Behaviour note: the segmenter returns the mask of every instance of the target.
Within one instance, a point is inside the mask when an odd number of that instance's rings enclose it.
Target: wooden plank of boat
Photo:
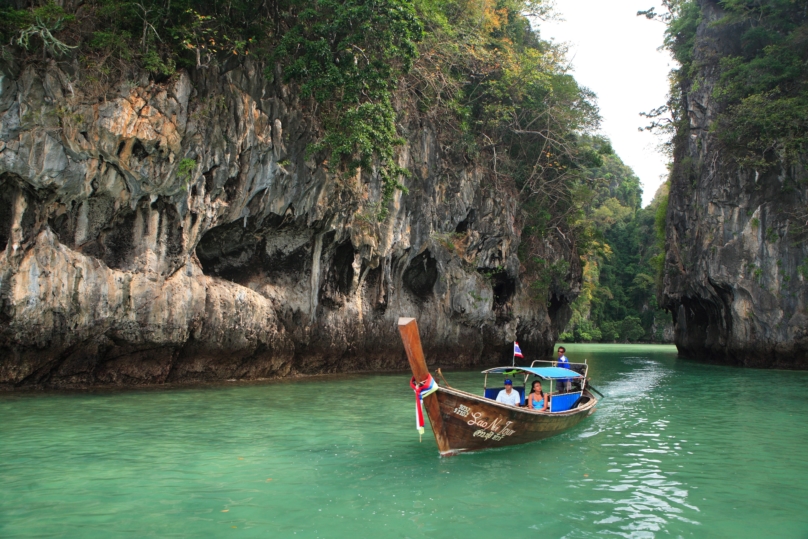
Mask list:
[[[562,412],[543,412],[501,404],[481,396],[451,388],[440,387],[438,391],[424,398],[424,404],[442,457],[458,453],[519,444],[540,440],[558,434],[571,428],[595,411],[597,400],[588,390],[584,391],[577,408]],[[429,374],[421,347],[417,324],[414,318],[399,318],[399,329],[414,377],[419,382],[426,380]]]
[[[565,412],[542,412],[505,405],[489,399],[454,389],[441,387],[435,394],[439,404],[442,427],[449,446],[449,450],[441,450],[441,455],[450,455],[462,452],[514,445],[540,440],[560,433],[573,427],[594,411],[596,402],[589,392],[585,391],[579,407]]]

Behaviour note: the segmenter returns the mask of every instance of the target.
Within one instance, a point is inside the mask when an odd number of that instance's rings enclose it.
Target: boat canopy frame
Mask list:
[[[581,390],[583,391],[588,375],[588,366],[586,358],[583,363],[576,363],[570,362],[569,366],[577,366],[585,368],[583,374],[573,370],[562,367],[556,367],[557,361],[545,360],[534,360],[529,367],[513,366],[509,366],[497,367],[481,371],[485,375],[484,386],[483,390],[487,389],[487,380],[489,374],[498,374],[509,375],[524,374],[523,385],[527,389],[527,383],[530,376],[550,381],[550,393],[554,393],[554,381],[558,380],[575,379],[582,379]],[[548,364],[543,367],[542,364]]]

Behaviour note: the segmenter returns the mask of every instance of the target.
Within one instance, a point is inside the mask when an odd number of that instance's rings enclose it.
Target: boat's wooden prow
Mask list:
[[[408,360],[416,382],[420,383],[425,381],[429,375],[422,348],[416,318],[402,318],[398,322],[398,327],[407,355]],[[433,430],[439,450],[443,454],[450,454],[450,447],[441,416],[437,393],[433,393],[424,397],[423,402]]]
[[[407,355],[412,372],[415,377],[417,382],[423,382],[429,375],[422,349],[420,339],[417,323],[415,318],[399,318],[398,325],[401,336]]]

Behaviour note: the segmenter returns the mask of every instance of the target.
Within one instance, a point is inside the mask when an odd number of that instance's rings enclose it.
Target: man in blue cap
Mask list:
[[[519,407],[521,404],[521,397],[518,391],[513,391],[512,382],[509,378],[504,381],[505,388],[499,392],[496,401],[496,402]]]

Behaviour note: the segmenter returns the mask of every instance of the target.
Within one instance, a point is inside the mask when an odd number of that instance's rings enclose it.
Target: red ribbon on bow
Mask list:
[[[432,387],[434,381],[431,375],[427,373],[427,377],[423,382],[418,383],[414,375],[411,379],[410,384],[415,393],[416,403],[416,422],[419,433],[423,433],[424,427],[424,421],[421,403],[422,401],[421,392]]]

